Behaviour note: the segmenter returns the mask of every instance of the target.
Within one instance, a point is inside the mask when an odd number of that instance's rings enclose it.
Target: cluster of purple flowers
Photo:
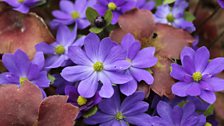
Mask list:
[[[127,126],[131,125],[144,126],[210,126],[210,123],[206,123],[206,116],[197,111],[205,111],[209,105],[214,103],[216,100],[215,92],[224,90],[224,79],[218,78],[217,74],[221,73],[224,69],[224,58],[221,57],[210,60],[210,55],[209,50],[205,47],[201,47],[195,50],[189,47],[183,48],[180,56],[181,64],[173,63],[172,62],[170,76],[177,81],[172,87],[172,93],[180,98],[183,103],[172,103],[163,99],[156,103],[153,112],[149,111],[151,108],[148,101],[145,97],[143,92],[137,91],[139,83],[143,81],[148,85],[152,85],[154,81],[150,68],[156,65],[158,61],[155,55],[156,51],[156,47],[148,47],[142,48],[140,41],[135,39],[135,36],[130,33],[126,34],[122,39],[120,44],[114,41],[109,37],[100,38],[98,34],[92,33],[80,36],[77,31],[85,29],[92,24],[86,17],[86,11],[88,7],[94,8],[101,16],[105,15],[106,11],[110,10],[113,15],[111,25],[115,25],[118,21],[119,16],[135,8],[149,10],[156,10],[154,16],[157,23],[167,24],[190,32],[196,31],[193,23],[186,20],[184,14],[188,6],[188,2],[184,0],[176,0],[172,7],[168,4],[164,4],[155,8],[155,1],[151,0],[74,0],[60,0],[59,10],[55,10],[51,13],[54,17],[50,24],[51,28],[56,28],[57,32],[55,42],[49,44],[42,42],[36,45],[36,54],[31,60],[23,51],[18,49],[14,54],[4,54],[1,60],[8,71],[0,74],[0,84],[16,84],[20,86],[27,80],[38,86],[42,92],[44,97],[47,97],[44,89],[50,87],[51,83],[56,89],[56,93],[69,96],[68,102],[80,108],[80,112],[79,117],[84,117],[85,123],[90,125],[111,126]],[[34,6],[41,0],[3,0],[16,10],[25,13],[29,13],[29,8]],[[222,0],[217,0],[222,8],[224,5]],[[57,73],[51,72],[56,69]]]
[[[172,88],[173,93],[177,95],[182,97],[189,96],[198,96],[204,100],[209,103],[214,103],[216,99],[215,92],[224,90],[224,79],[222,79],[215,76],[222,71],[223,71],[224,65],[224,58],[216,58],[212,60],[208,61],[210,56],[208,49],[205,47],[198,48],[195,52],[192,48],[186,47],[182,50],[181,55],[181,60],[182,66],[181,66],[177,64],[172,64],[172,70],[170,75],[174,78],[180,81],[174,84]]]
[[[174,27],[186,30],[187,31],[191,32],[195,31],[195,27],[192,22],[186,21],[185,16],[184,18],[185,11],[188,6],[188,2],[184,0],[176,0],[173,7],[169,7],[171,6],[167,4],[157,7],[157,10],[155,14],[155,18],[156,22],[164,24],[168,24],[173,26]]]

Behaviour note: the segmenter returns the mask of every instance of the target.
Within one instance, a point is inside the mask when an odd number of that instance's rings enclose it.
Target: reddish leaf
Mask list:
[[[78,113],[79,109],[71,104],[70,103],[66,103],[68,98],[67,96],[52,96],[47,98],[42,101],[42,94],[38,87],[28,82],[25,82],[19,89],[17,85],[11,85],[11,84],[0,86],[0,104],[1,102],[0,111],[0,124],[3,126],[73,126],[74,121]]]
[[[19,48],[23,50],[31,57],[34,55],[35,51],[35,46],[37,43],[45,41],[45,42],[49,42],[49,43],[54,41],[53,37],[44,23],[41,18],[36,15],[37,14],[32,13],[25,15],[15,11],[6,11],[0,14],[0,53],[12,53]]]
[[[71,104],[70,103],[66,103],[68,98],[68,96],[51,96],[43,100],[43,101],[40,106],[39,117],[38,122],[38,126],[73,126],[75,122],[73,122],[77,116],[78,110],[78,109]]]
[[[0,109],[0,124],[3,126],[9,126],[13,125],[20,126],[31,126],[38,117],[38,110],[40,103],[42,99],[42,95],[40,91],[35,85],[31,84],[28,82],[27,82],[20,88],[19,89],[17,85],[4,85],[0,87],[0,104],[1,102]]]
[[[171,60],[166,57],[162,57],[158,55],[157,54],[158,62],[155,67],[152,68],[154,78],[154,82],[152,86],[151,87],[152,90],[159,95],[162,96],[164,95],[170,98],[172,98],[173,97],[171,89],[172,85],[175,83],[173,79],[170,76],[170,68]]]
[[[155,25],[153,16],[151,12],[147,10],[141,10],[135,9],[133,10],[132,10],[119,17],[119,21],[118,22],[121,29],[118,30],[111,33],[111,38],[116,41],[120,42],[124,34],[128,33],[132,33],[136,38],[143,42],[149,38],[153,32]]]
[[[183,48],[183,47],[188,46],[192,43],[193,43],[194,39],[188,32],[184,31],[181,29],[177,29],[168,25],[160,24],[156,24],[155,33],[157,34],[157,38],[153,40],[151,45],[155,46],[156,48],[157,54],[159,54],[161,56],[166,56],[164,57],[179,59],[180,53]]]

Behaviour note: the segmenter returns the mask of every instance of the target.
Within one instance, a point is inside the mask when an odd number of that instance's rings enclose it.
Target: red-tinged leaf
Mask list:
[[[118,22],[121,29],[121,32],[119,29],[119,33],[113,32],[111,33],[111,37],[112,39],[118,41],[119,43],[125,33],[132,33],[137,39],[143,42],[147,42],[144,40],[148,40],[149,36],[150,37],[154,30],[155,24],[153,16],[151,12],[147,10],[143,10],[136,9],[129,11],[123,15],[119,17],[119,18]],[[120,33],[122,34],[119,34]]]
[[[1,102],[0,109],[0,125],[3,126],[32,126],[35,120],[37,120],[38,116],[38,109],[42,99],[42,95],[40,90],[34,85],[29,83],[30,82],[25,82],[19,89],[17,85],[7,84],[9,85],[4,85],[0,87],[0,104]]]
[[[157,56],[158,60],[158,62],[155,67],[152,68],[154,78],[154,82],[152,86],[151,87],[152,90],[156,93],[161,96],[165,96],[164,95],[170,98],[172,98],[173,97],[171,89],[172,85],[176,82],[170,77],[170,68],[171,60],[166,57]]]
[[[121,28],[116,28],[118,29],[113,30],[110,35],[110,38],[114,41],[120,43],[122,40],[123,36],[125,36],[128,32],[123,31]]]
[[[0,53],[13,53],[19,48],[23,50],[31,57],[35,54],[35,45],[40,42],[47,42],[49,43],[54,41],[54,39],[46,25],[44,23],[42,19],[35,14],[34,13],[30,13],[26,15],[20,13],[15,11],[6,11],[0,14]]]
[[[79,109],[71,104],[70,103],[66,103],[68,98],[67,96],[51,96],[45,99],[44,99],[40,106],[39,117],[38,122],[38,126],[73,126],[75,122],[74,121],[77,116]]]
[[[156,24],[155,32],[157,35],[157,37],[151,42],[153,43],[149,44],[155,47],[156,47],[157,55],[158,53],[161,57],[162,56],[169,58],[172,58],[179,59],[180,54],[183,48],[183,47],[188,46],[193,43],[194,39],[189,33],[181,29],[177,29],[168,25],[162,24]]]
[[[0,104],[1,102],[0,109],[0,125],[3,126],[73,126],[75,118],[77,117],[79,110],[78,108],[69,103],[66,103],[68,98],[67,96],[52,96],[48,97],[42,101],[42,94],[39,88],[27,81],[20,88],[16,85],[10,84],[0,86]]]

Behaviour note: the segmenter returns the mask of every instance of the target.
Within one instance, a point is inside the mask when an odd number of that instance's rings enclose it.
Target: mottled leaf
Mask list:
[[[112,32],[111,34],[111,38],[114,40],[119,42],[122,38],[124,34],[128,33],[132,33],[137,39],[143,42],[145,42],[145,40],[148,40],[152,34],[154,30],[155,25],[152,13],[150,11],[146,10],[141,10],[136,9],[132,10],[119,17],[118,23],[121,28],[119,31],[122,34],[117,34],[116,32]]]
[[[20,13],[15,11],[6,11],[0,14],[0,53],[13,53],[19,48],[23,50],[31,57],[35,54],[35,45],[40,42],[47,42],[49,43],[54,41],[54,39],[47,27],[44,23],[42,19],[35,14],[34,13],[30,13],[26,15]]]
[[[79,109],[75,107],[71,104],[70,103],[66,103],[68,98],[68,96],[61,96],[57,95],[59,96],[52,96],[48,97],[42,101],[42,102],[40,106],[39,116],[38,121],[38,126],[73,126],[75,122],[74,121],[77,116]]]
[[[157,35],[157,37],[149,44],[156,47],[157,54],[160,54],[158,55],[166,57],[168,58],[172,58],[179,59],[180,53],[182,51],[183,47],[188,46],[193,43],[194,39],[189,33],[181,29],[177,29],[168,25],[160,24],[156,24],[155,32]]]
[[[161,57],[163,56],[156,55],[158,59],[158,62],[155,67],[152,68],[154,80],[153,86],[152,84],[151,88],[152,90],[159,95],[162,96],[164,95],[170,98],[172,98],[173,97],[171,89],[172,85],[176,82],[170,77],[170,68],[171,60],[166,57]]]
[[[38,109],[42,99],[42,95],[39,89],[34,85],[29,83],[30,82],[25,82],[19,89],[17,85],[15,85],[9,84],[1,86],[0,89],[0,104],[1,102],[0,109],[0,124],[3,126],[32,126],[32,125],[38,117]]]
[[[67,96],[52,96],[45,98],[42,102],[42,94],[39,88],[27,81],[20,87],[16,85],[12,84],[8,84],[1,86],[0,87],[0,104],[1,102],[0,109],[0,124],[3,126],[73,126],[75,118],[77,117],[79,110],[78,108],[69,103],[66,103],[68,98]]]

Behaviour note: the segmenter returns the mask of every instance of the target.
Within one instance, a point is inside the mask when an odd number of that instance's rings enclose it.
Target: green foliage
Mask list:
[[[97,34],[103,31],[103,28],[98,28],[94,26],[93,28],[92,26],[89,30],[89,31]]]
[[[164,4],[170,4],[175,2],[177,0],[164,0],[163,3]]]
[[[57,79],[55,77],[49,74],[48,75],[48,79],[50,80],[50,84],[54,84],[54,81]]]
[[[97,11],[90,7],[88,7],[86,11],[86,15],[88,20],[90,21],[92,26],[89,30],[91,32],[98,34],[102,32],[103,30],[104,32],[104,29],[110,26],[112,19],[113,15],[111,10],[107,10],[104,16],[105,22],[106,20],[106,25],[104,27],[100,28],[95,26],[95,21],[98,16],[100,16]]]
[[[94,115],[95,115],[98,110],[97,106],[95,106],[92,108],[82,116],[85,118],[88,118]]]
[[[111,10],[107,10],[104,16],[104,18],[106,22],[106,26],[110,25],[113,17],[113,15]]]
[[[163,4],[163,0],[155,0],[156,4],[156,6],[159,6]]]
[[[190,12],[188,11],[187,10],[184,14],[184,18],[188,21],[190,22],[194,21],[196,17]]]
[[[97,11],[90,7],[88,7],[86,11],[86,16],[87,18],[91,23],[93,26],[94,24],[95,19],[99,16],[99,15]]]
[[[204,113],[204,114],[206,117],[213,114],[214,110],[214,105],[210,105]]]

